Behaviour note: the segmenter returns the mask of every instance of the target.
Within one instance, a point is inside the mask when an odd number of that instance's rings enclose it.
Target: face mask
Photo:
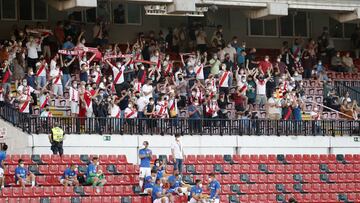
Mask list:
[[[226,70],[226,66],[222,66],[222,70],[225,71]]]
[[[103,79],[103,83],[106,83],[106,79]]]
[[[85,57],[82,58],[83,61],[87,61],[87,58]]]
[[[77,84],[73,84],[73,87],[76,88],[79,86]]]
[[[74,171],[77,172],[78,170],[78,168],[75,168]]]
[[[245,77],[243,80],[242,78],[242,82],[245,82],[246,81]]]
[[[201,189],[203,185],[201,184],[199,184],[199,186]]]
[[[153,105],[155,103],[152,101],[151,100],[150,105]]]
[[[144,66],[141,66],[141,70],[144,70]]]
[[[197,65],[200,66],[201,64],[201,62],[198,62]]]
[[[217,55],[213,56],[213,57],[215,60],[218,59]]]
[[[210,177],[209,179],[208,179],[210,183],[212,180]]]
[[[112,81],[112,77],[109,77],[108,80],[111,81]]]
[[[21,84],[23,84],[23,86],[27,86],[27,82],[25,81]]]
[[[131,108],[133,107],[132,104],[128,104],[128,107]]]
[[[20,167],[24,167],[24,166],[23,162],[21,165],[20,163]]]
[[[197,102],[195,102],[194,105],[197,106],[200,104]]]
[[[229,43],[228,48],[231,48],[231,44],[230,45]]]
[[[192,96],[196,96],[196,92],[192,92]]]
[[[318,65],[322,65],[322,62],[319,62]]]
[[[30,72],[29,75],[34,75],[34,72]]]
[[[164,186],[163,185],[163,183],[160,183],[160,187]]]
[[[96,166],[99,166],[99,162],[98,163],[97,161]]]
[[[81,43],[84,44],[85,44],[85,40],[82,40]]]
[[[170,60],[170,58],[168,57],[166,57],[166,60]]]
[[[85,88],[89,91],[91,90],[91,87],[89,87]]]
[[[282,61],[278,58],[277,61],[278,62]]]
[[[270,60],[267,58],[265,58],[265,61],[268,62]]]
[[[115,65],[119,68],[122,66],[120,65],[122,64],[118,63]]]
[[[237,40],[236,40],[232,43],[237,44]]]
[[[156,163],[156,165],[158,168],[160,164],[158,163]]]

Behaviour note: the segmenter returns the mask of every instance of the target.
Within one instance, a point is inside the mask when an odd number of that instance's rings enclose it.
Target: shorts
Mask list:
[[[152,202],[155,203],[161,203],[161,200],[164,199],[165,199],[165,202],[168,203],[169,203],[169,199],[167,197],[163,197],[161,198],[156,199]]]
[[[143,193],[147,194],[151,194],[152,190],[152,188],[145,188],[143,192]]]
[[[68,185],[73,185],[73,180],[68,180]],[[60,183],[63,185],[64,185],[65,179],[60,179]]]
[[[256,98],[256,104],[261,105],[265,105],[267,101],[267,99],[266,95],[257,95]]]
[[[71,101],[71,113],[75,114],[79,114],[79,103],[75,101]]]
[[[57,84],[55,85],[53,85],[53,94],[59,96],[63,96],[63,86],[60,84],[61,85]]]
[[[86,108],[86,117],[89,117],[87,118],[92,117],[93,117],[93,109],[91,108]]]
[[[191,198],[189,203],[197,203],[199,202],[193,198]],[[208,202],[204,199],[198,201],[200,202],[204,203],[206,202]]]
[[[93,184],[94,182],[94,178],[96,177],[87,177],[86,182],[86,184]]]
[[[149,167],[140,167],[139,171],[140,170],[139,176],[140,178],[144,178],[148,176],[151,176],[151,168]]]
[[[24,181],[25,184],[31,184],[30,176],[27,176]],[[20,184],[20,180],[17,180],[16,183],[16,185],[19,185]]]
[[[212,200],[214,199],[209,199],[209,203],[220,203],[220,200],[218,199]]]

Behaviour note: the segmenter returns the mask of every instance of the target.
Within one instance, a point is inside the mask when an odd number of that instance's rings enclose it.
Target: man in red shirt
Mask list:
[[[231,95],[231,98],[235,104],[235,108],[238,114],[240,114],[248,110],[248,99],[245,95],[245,91],[244,93],[241,89],[241,87],[238,87],[235,92]]]
[[[273,69],[273,67],[270,61],[269,62],[269,57],[270,56],[266,55],[263,62],[262,60],[259,65],[259,69],[261,72],[261,73],[265,75],[268,71]]]

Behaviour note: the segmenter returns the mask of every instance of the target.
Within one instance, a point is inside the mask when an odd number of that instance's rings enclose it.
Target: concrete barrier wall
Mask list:
[[[278,154],[320,154],[339,153],[360,154],[360,142],[354,141],[354,137],[329,137],[297,136],[280,137],[276,136],[183,136],[182,139],[185,154]],[[134,163],[138,162],[137,152],[140,148],[144,140],[149,141],[153,154],[159,155],[164,154],[168,155],[171,153],[170,146],[174,139],[174,136],[162,136],[156,135],[152,136],[142,135],[144,136],[128,135],[88,135],[82,134],[80,135],[67,135],[64,144],[65,153],[72,154],[123,154],[127,155],[129,161]],[[33,135],[32,145],[34,154],[47,154],[51,153],[47,135]],[[110,136],[111,141],[105,141],[106,136]]]

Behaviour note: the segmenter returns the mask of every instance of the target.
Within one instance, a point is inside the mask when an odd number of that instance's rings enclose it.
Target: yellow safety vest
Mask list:
[[[52,130],[52,133],[53,141],[58,142],[62,142],[64,137],[64,132],[61,128],[57,127],[53,127],[55,128],[52,128],[51,132]]]

